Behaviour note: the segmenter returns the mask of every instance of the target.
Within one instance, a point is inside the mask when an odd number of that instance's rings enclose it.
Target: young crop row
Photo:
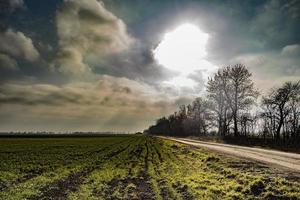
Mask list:
[[[28,140],[24,139],[15,142],[14,139],[6,140],[5,143],[1,148],[0,154],[1,158],[0,171],[0,199],[22,199],[32,197],[36,197],[40,194],[40,190],[54,182],[63,179],[71,174],[77,173],[91,165],[96,161],[99,160],[109,153],[114,151],[115,148],[119,148],[127,144],[133,138],[127,137],[110,137],[106,138],[91,138],[47,139]],[[7,144],[11,141],[11,145]]]
[[[148,136],[127,136],[118,137],[81,138],[49,139],[28,141],[24,140],[18,141],[12,140],[10,145],[6,144],[0,147],[0,155],[4,162],[0,164],[0,181],[1,185],[0,199],[67,199],[71,200],[82,199],[183,199],[284,199],[298,199],[300,195],[300,178],[296,174],[283,172],[253,162],[241,160],[216,154],[203,149],[196,149],[189,146]]]

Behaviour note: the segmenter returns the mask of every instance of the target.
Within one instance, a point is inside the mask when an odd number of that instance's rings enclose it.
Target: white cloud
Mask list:
[[[16,58],[21,58],[32,62],[38,60],[40,55],[39,54],[38,50],[35,48],[31,39],[27,37],[21,32],[14,32],[13,30],[9,29],[4,32],[0,32],[0,52],[4,53]]]
[[[104,56],[124,50],[132,43],[133,39],[127,34],[126,27],[122,20],[121,20],[105,9],[103,4],[95,0],[84,1],[78,0],[65,0],[61,9],[57,13],[57,28],[59,40],[59,52],[56,60],[56,64],[61,72],[76,74],[90,71],[90,63],[96,62]]]
[[[294,44],[292,45],[288,45],[283,48],[281,52],[282,55],[289,56],[298,56],[299,58],[300,54],[300,45],[298,44]]]

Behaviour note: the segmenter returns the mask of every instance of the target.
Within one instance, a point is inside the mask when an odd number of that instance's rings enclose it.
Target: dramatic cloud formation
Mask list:
[[[65,131],[69,130],[118,131],[137,131],[147,127],[158,117],[173,112],[178,105],[188,103],[194,98],[205,93],[205,84],[210,72],[219,67],[239,63],[245,64],[252,73],[257,87],[263,92],[286,81],[300,79],[300,0],[285,1],[275,0],[253,1],[239,1],[235,0],[215,1],[142,0],[138,1],[124,0],[53,0],[46,3],[41,1],[5,0],[0,2],[0,131],[21,130],[44,130]],[[189,30],[170,42],[164,54],[174,53],[165,62],[161,62],[155,56],[156,49],[163,44],[165,35],[172,32],[185,24],[189,24],[205,34],[197,34],[193,41],[204,40],[193,47],[194,51],[189,51],[192,44]],[[179,40],[191,42],[184,44],[175,42]]]
[[[89,64],[97,62],[100,58],[110,54],[119,52],[128,48],[132,41],[131,37],[127,34],[126,27],[122,20],[119,19],[104,8],[103,4],[95,0],[88,1],[74,0],[66,0],[57,15],[57,28],[59,40],[59,48],[58,57],[56,61],[60,71],[66,73],[72,73],[76,74],[79,73],[91,71]]]

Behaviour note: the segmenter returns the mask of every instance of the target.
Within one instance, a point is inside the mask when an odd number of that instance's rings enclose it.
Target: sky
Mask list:
[[[221,67],[241,63],[245,65],[253,75],[254,84],[263,94],[286,81],[300,80],[300,0],[259,0],[246,1],[232,0],[184,0],[99,0],[0,0],[0,131],[120,131],[128,132],[141,131],[153,123],[159,117],[174,112],[179,105],[188,103],[196,97],[205,94],[205,85],[208,77]]]

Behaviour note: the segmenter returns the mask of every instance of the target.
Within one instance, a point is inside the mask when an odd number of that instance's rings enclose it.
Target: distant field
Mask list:
[[[174,142],[146,136],[104,136],[100,137],[38,138],[0,138],[0,199],[6,200],[27,199],[31,200],[48,199],[300,199],[300,178],[295,174],[269,168],[263,165],[251,162],[223,156],[208,151],[204,149],[198,149]]]

